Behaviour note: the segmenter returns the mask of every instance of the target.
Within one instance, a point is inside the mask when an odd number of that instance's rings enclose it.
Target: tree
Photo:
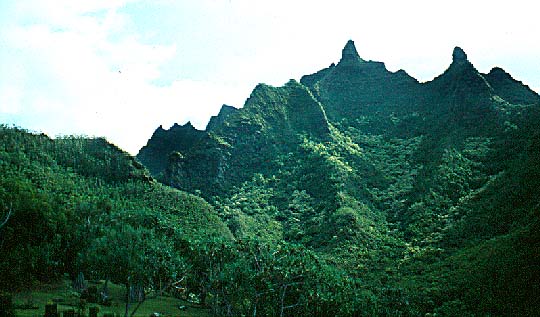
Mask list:
[[[80,264],[97,277],[104,278],[118,284],[124,285],[126,289],[126,296],[125,317],[129,316],[130,302],[130,291],[133,287],[142,288],[148,287],[155,288],[157,282],[175,278],[183,262],[173,249],[170,243],[157,236],[153,230],[140,227],[136,228],[127,224],[123,224],[116,227],[107,227],[103,229],[103,235],[95,239],[86,252],[80,258]],[[143,297],[131,313],[132,317],[145,299]]]
[[[355,293],[354,284],[350,279],[346,278],[340,270],[328,266],[313,252],[299,245],[282,242],[274,246],[262,243],[256,240],[246,241],[240,240],[233,246],[217,248],[212,248],[221,251],[216,255],[220,263],[213,268],[213,274],[208,274],[208,297],[212,299],[207,303],[213,308],[215,315],[226,316],[305,316],[320,315],[350,316],[355,314],[355,307],[359,294]],[[229,252],[220,252],[226,249]],[[222,256],[229,253],[227,257]]]

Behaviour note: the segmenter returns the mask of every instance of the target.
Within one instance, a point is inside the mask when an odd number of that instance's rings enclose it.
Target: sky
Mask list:
[[[258,82],[281,86],[288,81],[317,71],[339,61],[342,49],[349,39],[353,40],[362,59],[382,61],[391,72],[403,69],[420,81],[428,81],[443,72],[451,62],[452,48],[461,46],[478,70],[485,73],[497,65],[540,93],[540,22],[538,1],[462,1],[380,0],[376,1],[252,0],[0,0],[0,124],[14,125],[51,136],[70,135],[102,136],[132,154],[136,154],[158,126],[168,127],[190,121],[199,129],[204,129],[210,117],[217,114],[223,103],[241,108]]]

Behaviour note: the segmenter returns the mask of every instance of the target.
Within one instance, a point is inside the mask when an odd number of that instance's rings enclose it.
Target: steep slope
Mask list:
[[[163,131],[158,129],[146,147],[142,149],[137,157],[144,163],[147,159],[146,149],[155,149],[156,159],[151,160],[151,165],[168,160],[165,182],[176,187],[192,191],[200,190],[205,197],[209,197],[217,192],[230,189],[251,178],[254,173],[263,173],[274,170],[277,166],[276,157],[287,152],[292,148],[297,148],[302,136],[323,141],[329,137],[329,128],[325,113],[322,107],[305,87],[295,81],[291,81],[284,86],[278,88],[259,84],[254,90],[243,108],[229,113],[220,119],[220,124],[208,126],[212,129],[198,133],[196,139],[188,135],[175,135],[175,131]],[[180,146],[188,143],[189,148]]]
[[[533,193],[537,189],[538,161],[538,95],[503,71],[495,68],[488,74],[479,73],[460,47],[454,49],[450,66],[431,82],[420,83],[403,71],[389,72],[383,63],[363,60],[358,54],[353,41],[348,41],[338,63],[301,79],[301,84],[291,81],[283,87],[257,86],[243,108],[230,114],[185,154],[171,156],[165,178],[168,184],[193,192],[198,191],[213,204],[236,238],[256,240],[271,244],[284,240],[310,248],[337,268],[345,270],[349,277],[360,280],[373,301],[364,300],[360,315],[460,315],[475,314],[510,315],[513,309],[521,314],[536,314],[535,301],[525,296],[527,292],[537,297],[539,289],[525,280],[539,281],[536,252],[538,248],[537,217],[540,200]],[[498,246],[497,256],[513,260],[503,264],[503,271],[494,275],[490,272],[501,262],[489,256]],[[522,271],[514,263],[526,264]],[[514,273],[518,282],[509,281]],[[509,289],[504,294],[497,289]]]
[[[431,115],[438,117],[433,119],[451,126],[453,128],[466,125],[468,129],[477,126],[479,122],[488,122],[493,120],[492,98],[495,93],[493,89],[486,80],[474,67],[467,58],[467,56],[461,48],[456,47],[453,52],[453,59],[451,64],[447,70],[441,75],[437,77],[432,81],[425,84],[425,88],[428,100],[424,101],[424,109],[428,112],[428,116]]]
[[[496,94],[505,100],[513,104],[536,104],[540,103],[539,95],[521,82],[514,79],[512,76],[502,69],[498,67],[493,67],[489,73],[483,75],[494,90]]]

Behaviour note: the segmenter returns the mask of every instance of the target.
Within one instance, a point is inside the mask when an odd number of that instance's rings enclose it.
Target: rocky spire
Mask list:
[[[452,55],[453,59],[453,62],[468,62],[467,56],[463,49],[460,49],[462,48],[456,46],[453,51]]]
[[[472,73],[477,74],[478,72],[472,63],[468,59],[467,55],[462,48],[456,46],[453,50],[452,55],[452,62],[449,67],[448,71],[453,72],[468,72]]]
[[[493,93],[493,89],[485,78],[477,70],[471,62],[467,58],[467,54],[459,47],[455,47],[452,53],[452,62],[446,71],[429,83],[433,90],[445,96],[442,100],[446,97],[446,102],[454,106],[459,105],[461,112],[472,111],[484,111],[489,105]]]
[[[342,57],[339,63],[341,65],[348,66],[357,65],[363,62],[364,62],[364,60],[360,58],[360,57],[356,49],[354,42],[351,40],[349,40],[343,49],[342,53]]]

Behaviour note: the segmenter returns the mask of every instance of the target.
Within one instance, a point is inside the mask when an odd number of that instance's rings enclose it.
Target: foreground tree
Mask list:
[[[208,281],[206,287],[208,303],[216,316],[292,316],[351,316],[363,312],[370,314],[367,308],[358,303],[366,302],[366,294],[361,293],[353,280],[345,276],[342,271],[329,266],[313,252],[301,246],[284,242],[273,246],[255,241],[239,241],[233,245],[209,245],[209,250],[216,250],[209,253],[215,255],[209,274],[204,276]]]
[[[79,259],[81,266],[86,268],[92,275],[109,280],[115,283],[124,285],[126,289],[125,306],[125,317],[130,316],[129,312],[131,304],[130,291],[134,288],[143,289],[152,289],[157,287],[156,283],[175,279],[181,269],[182,260],[174,251],[171,245],[162,238],[157,236],[154,231],[144,228],[124,224],[120,226],[104,228],[102,236],[94,240],[89,249]],[[138,305],[131,312],[132,317],[146,298],[142,296],[138,301]]]

